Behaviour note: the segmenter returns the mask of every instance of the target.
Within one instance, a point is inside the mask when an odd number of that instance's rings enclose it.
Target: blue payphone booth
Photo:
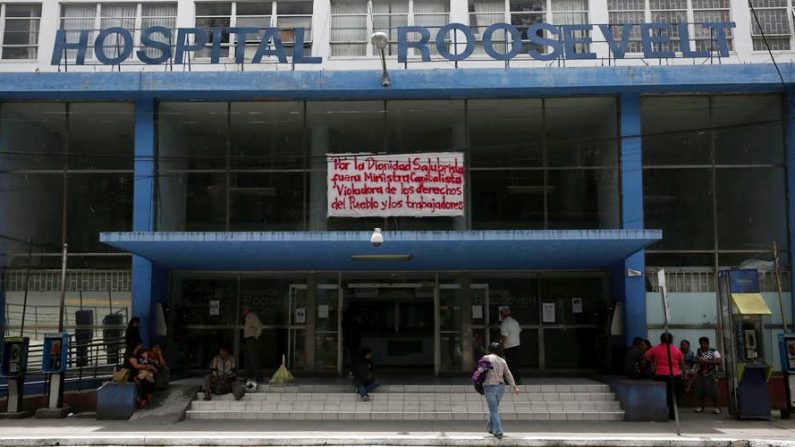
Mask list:
[[[37,411],[37,417],[52,417],[53,413],[61,414],[63,409],[63,395],[64,379],[68,364],[68,353],[70,337],[68,333],[57,333],[53,334],[46,334],[44,340],[42,362],[42,372],[50,375],[50,387],[48,391],[48,408],[46,409]]]
[[[21,417],[26,414],[22,412],[22,406],[24,395],[24,386],[27,364],[29,341],[29,337],[7,337],[4,342],[2,369],[2,376],[6,377],[8,381],[8,403],[6,413],[2,416],[11,417]]]
[[[789,417],[795,407],[795,333],[783,333],[778,336],[782,370],[784,374],[787,405],[787,416]]]

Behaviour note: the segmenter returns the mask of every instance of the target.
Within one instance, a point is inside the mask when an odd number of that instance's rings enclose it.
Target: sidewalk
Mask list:
[[[504,422],[506,436],[501,442],[486,434],[479,423],[453,422],[384,422],[350,421],[342,425],[338,422],[276,421],[242,422],[230,420],[172,422],[169,418],[149,417],[131,421],[101,421],[73,417],[61,420],[43,420],[29,419],[0,421],[0,446],[89,446],[322,446],[483,446],[490,445],[513,446],[641,446],[726,447],[755,446],[795,447],[795,420],[753,421],[738,421],[726,415],[695,415],[683,409],[682,436],[676,436],[674,423],[622,422]]]

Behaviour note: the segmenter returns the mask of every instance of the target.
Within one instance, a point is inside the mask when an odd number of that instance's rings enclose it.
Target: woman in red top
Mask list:
[[[680,394],[682,383],[682,375],[685,370],[683,353],[677,347],[673,345],[673,336],[667,332],[660,335],[660,344],[645,352],[643,357],[651,362],[655,376],[655,380],[665,382],[666,384],[666,391],[667,403],[669,410],[669,418],[674,419],[673,393]],[[673,382],[673,389],[671,385]]]

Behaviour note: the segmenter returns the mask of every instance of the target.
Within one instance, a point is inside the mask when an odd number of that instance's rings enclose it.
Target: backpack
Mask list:
[[[492,363],[483,356],[478,362],[478,364],[475,370],[472,375],[472,379],[473,385],[475,389],[479,394],[484,395],[484,384],[488,371],[493,369]]]

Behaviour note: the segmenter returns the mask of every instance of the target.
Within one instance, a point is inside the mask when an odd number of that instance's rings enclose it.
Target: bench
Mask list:
[[[609,384],[624,409],[626,421],[668,421],[668,409],[666,399],[666,383],[649,380],[634,380],[619,376],[600,376],[598,380]]]
[[[119,383],[109,382],[102,385],[97,391],[96,417],[100,420],[126,420],[130,418],[136,409],[137,384],[133,383]]]

